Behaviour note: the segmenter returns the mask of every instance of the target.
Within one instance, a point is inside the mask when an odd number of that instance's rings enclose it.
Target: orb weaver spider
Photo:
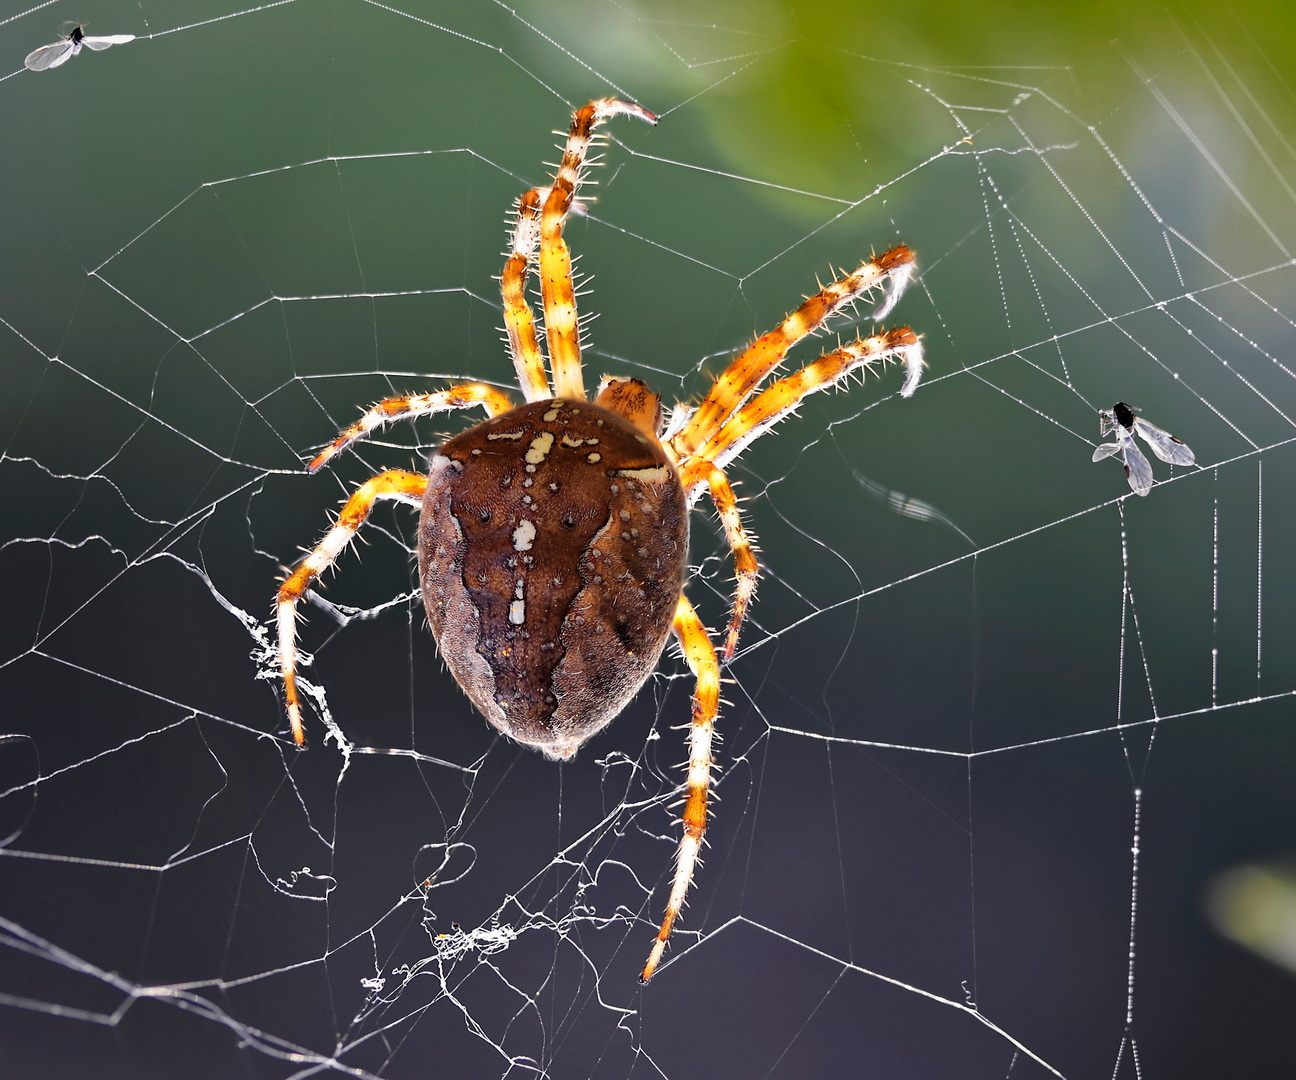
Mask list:
[[[696,406],[677,406],[666,430],[660,397],[637,378],[604,378],[592,403],[584,388],[571,256],[562,229],[576,199],[596,126],[621,114],[656,124],[657,116],[630,102],[603,98],[576,109],[552,187],[528,191],[519,201],[501,286],[507,340],[525,403],[518,406],[501,390],[477,382],[385,400],[370,408],[308,464],[312,474],[356,441],[390,422],[464,408],[483,407],[489,418],[444,442],[431,456],[426,474],[392,470],[375,475],[351,494],[332,529],[280,585],[277,601],[278,654],[292,736],[300,746],[305,740],[297,678],[296,604],[317,577],[337,560],[379,500],[399,500],[421,507],[416,553],[423,600],[439,651],[459,685],[489,722],[506,735],[557,760],[568,759],[622,710],[652,674],[672,632],[695,679],[681,837],[665,913],[640,979],[652,978],[686,897],[705,835],[721,662],[708,631],[683,592],[687,569],[689,511],[704,493],[710,494],[735,561],[736,585],[722,656],[731,659],[759,576],[757,558],[724,467],[810,394],[837,385],[852,372],[898,358],[907,368],[901,395],[911,396],[924,368],[919,340],[906,326],[858,339],[761,388],[791,347],[870,290],[883,291],[874,321],[886,318],[913,272],[913,253],[898,245],[823,288],[733,360]],[[527,295],[528,274],[538,262],[544,325],[539,331]]]

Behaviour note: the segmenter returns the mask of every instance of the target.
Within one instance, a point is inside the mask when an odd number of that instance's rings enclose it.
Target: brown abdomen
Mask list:
[[[586,401],[533,402],[489,420],[445,442],[432,457],[419,528],[419,573],[426,610],[443,658],[478,709],[502,732],[555,758],[566,758],[621,711],[658,665],[682,589],[688,546],[687,504],[674,468],[661,445],[618,415]]]

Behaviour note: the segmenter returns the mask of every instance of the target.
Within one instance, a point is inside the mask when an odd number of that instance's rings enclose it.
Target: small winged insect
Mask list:
[[[1196,464],[1192,450],[1181,440],[1139,416],[1125,403],[1117,402],[1111,410],[1100,410],[1101,435],[1115,434],[1118,442],[1099,445],[1091,458],[1095,462],[1120,454],[1130,487],[1138,495],[1147,496],[1154,482],[1151,465],[1135,441],[1134,434],[1138,434],[1148,445],[1159,459],[1170,464],[1189,466]]]
[[[867,493],[894,513],[917,520],[942,524],[960,536],[973,547],[977,546],[970,536],[966,533],[945,514],[932,504],[887,487],[869,478],[857,470],[853,470],[854,479]]]
[[[77,26],[61,40],[34,50],[24,60],[25,67],[34,71],[43,71],[58,67],[80,52],[83,46],[95,51],[102,51],[113,45],[126,43],[135,39],[135,35],[126,34],[99,36],[91,36],[84,34],[81,26]]]

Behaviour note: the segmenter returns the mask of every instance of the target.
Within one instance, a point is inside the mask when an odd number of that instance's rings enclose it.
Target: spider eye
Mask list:
[[[576,519],[570,512],[562,518],[562,523],[565,527],[570,529],[576,527]]]
[[[491,520],[491,511],[488,509],[484,509],[479,512],[479,519],[482,524],[488,524]]]

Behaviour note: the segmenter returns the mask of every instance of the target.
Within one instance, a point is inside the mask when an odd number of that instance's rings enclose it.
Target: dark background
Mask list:
[[[0,581],[7,612],[0,641],[0,1073],[7,1077],[592,1076],[1289,1077],[1296,1057],[1291,973],[1260,956],[1284,947],[1221,874],[1281,866],[1293,849],[1296,666],[1293,124],[1291,16],[1274,5],[902,5],[540,3],[301,1],[263,8],[143,0],[10,9],[0,28],[0,376]],[[767,572],[725,696],[711,847],[665,967],[647,989],[636,983],[668,886],[690,684],[673,657],[616,724],[562,768],[494,738],[444,672],[412,596],[412,511],[385,506],[323,593],[338,609],[306,604],[302,638],[349,755],[311,715],[309,751],[293,751],[265,649],[279,568],[318,538],[345,493],[376,469],[413,467],[462,417],[400,426],[312,479],[300,463],[373,399],[462,377],[510,384],[496,289],[510,199],[541,181],[572,106],[616,92],[663,115],[657,129],[617,120],[588,216],[570,227],[597,313],[586,370],[644,376],[671,401],[693,399],[730,355],[838,269],[902,239],[918,252],[922,274],[893,316],[925,335],[929,379],[908,402],[895,373],[816,398],[733,467]],[[1122,399],[1189,441],[1202,466],[1135,499],[1114,462],[1091,464],[1101,409]],[[731,570],[713,516],[694,515],[692,598],[712,627],[724,622]],[[36,75],[20,64],[67,19],[141,39]],[[943,518],[895,514],[863,481],[935,506]]]

